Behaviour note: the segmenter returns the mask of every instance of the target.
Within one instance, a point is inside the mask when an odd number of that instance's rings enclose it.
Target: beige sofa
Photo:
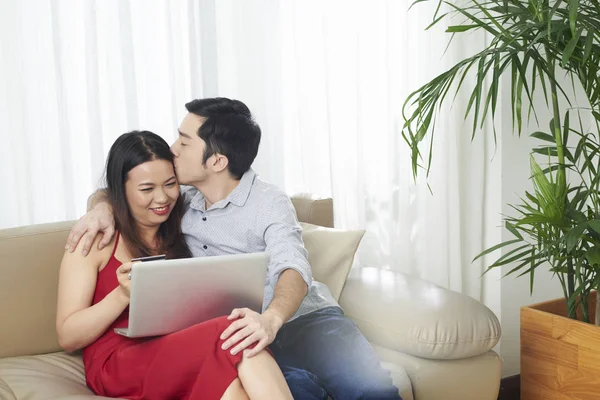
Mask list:
[[[341,290],[340,303],[347,315],[355,321],[379,354],[385,367],[390,370],[403,398],[423,400],[496,400],[499,390],[501,362],[497,354],[491,350],[500,338],[499,321],[488,308],[468,297],[403,274],[379,269],[374,265],[352,270]],[[0,400],[97,399],[86,386],[82,362],[78,354],[65,354],[58,346],[55,330],[55,313],[57,273],[71,221],[0,230],[0,363]],[[330,227],[333,223],[332,199],[319,199],[309,196],[296,196],[293,200],[300,221]]]

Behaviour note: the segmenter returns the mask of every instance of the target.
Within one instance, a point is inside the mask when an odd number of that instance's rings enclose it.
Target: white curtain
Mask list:
[[[122,133],[135,129],[151,130],[161,135],[169,142],[173,141],[179,120],[185,112],[184,102],[202,92],[198,19],[198,5],[193,2],[143,1],[8,0],[0,2],[0,129],[3,144],[0,151],[0,178],[3,182],[0,227],[7,227],[77,218],[85,212],[86,198],[100,183],[106,155],[113,141]]]
[[[493,160],[494,144],[489,125],[471,142],[469,124],[462,121],[466,96],[458,97],[451,113],[445,109],[438,121],[431,175],[426,180],[423,172],[414,183],[410,168],[410,151],[401,136],[403,102],[408,94],[472,51],[454,45],[443,55],[449,38],[442,25],[427,32],[437,1],[421,3],[408,12],[409,1],[399,0],[318,1],[268,0],[78,1],[4,0],[0,6],[0,131],[5,145],[0,152],[1,177],[6,189],[0,201],[2,227],[77,218],[85,211],[85,199],[98,184],[107,150],[118,135],[132,129],[151,129],[172,142],[186,101],[198,97],[227,96],[245,101],[253,111],[264,132],[261,148],[254,167],[260,175],[291,193],[309,192],[334,198],[336,227],[367,229],[358,256],[358,264],[404,271],[494,304],[495,283],[479,279],[484,263],[470,264],[476,254],[499,239],[499,189],[493,181],[500,175]],[[471,36],[470,49],[485,45],[485,36]]]

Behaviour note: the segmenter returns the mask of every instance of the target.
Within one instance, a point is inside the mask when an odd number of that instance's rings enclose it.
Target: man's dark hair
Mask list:
[[[260,142],[261,134],[260,128],[254,120],[250,111],[243,102],[226,98],[208,98],[193,100],[185,105],[188,112],[206,119],[197,132],[198,136],[207,144],[203,156],[203,165],[207,162],[208,158],[217,153],[226,156],[228,160],[228,170],[233,178],[239,180],[245,172],[249,170],[257,154]]]

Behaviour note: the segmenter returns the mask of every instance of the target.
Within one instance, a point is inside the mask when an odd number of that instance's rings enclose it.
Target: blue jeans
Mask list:
[[[328,307],[302,316],[285,324],[280,330],[270,348],[287,381],[294,398],[298,400],[326,400],[329,396],[333,399],[345,400],[364,399],[392,399],[401,400],[397,388],[393,385],[389,372],[381,368],[379,359],[371,346],[359,330],[354,322],[347,318],[339,307]]]

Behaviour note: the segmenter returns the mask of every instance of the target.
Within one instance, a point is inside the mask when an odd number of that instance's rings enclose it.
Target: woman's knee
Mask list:
[[[221,400],[232,400],[249,399],[245,390],[239,378],[235,378],[232,382],[228,387],[221,398]]]
[[[260,351],[251,357],[248,357],[249,352],[254,348],[254,344],[246,349],[242,352],[242,361],[247,360],[263,361],[271,362],[272,359],[274,363],[275,361],[272,354],[268,348],[266,348]]]

